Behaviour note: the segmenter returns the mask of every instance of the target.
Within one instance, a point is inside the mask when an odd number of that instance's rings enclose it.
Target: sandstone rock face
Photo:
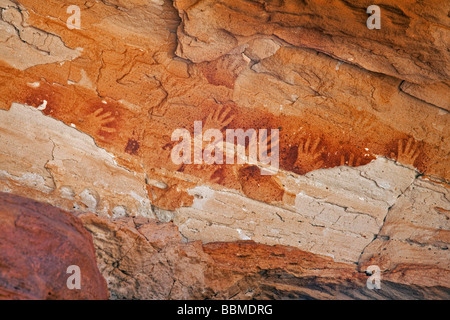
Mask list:
[[[122,218],[113,221],[88,213],[80,216],[87,229],[92,233],[97,251],[100,270],[107,280],[112,298],[117,299],[305,299],[374,299],[449,298],[450,291],[439,284],[428,282],[405,284],[388,271],[383,274],[383,290],[378,292],[368,289],[365,284],[367,277],[363,272],[358,272],[355,264],[338,263],[327,257],[320,256],[287,246],[270,246],[256,243],[252,241],[228,242],[214,242],[202,245],[200,241],[185,243],[181,238],[176,227],[171,223],[160,223],[150,219],[138,218]]]
[[[108,299],[108,293],[105,280],[100,273],[97,267],[95,254],[91,236],[83,227],[79,219],[68,213],[54,207],[17,196],[0,192],[0,299]],[[77,266],[80,271],[80,289],[70,288],[67,283],[71,283],[70,276],[76,274],[68,267]]]
[[[151,216],[151,205],[145,189],[144,176],[136,175],[117,164],[113,155],[97,147],[95,143],[91,137],[50,117],[44,116],[40,111],[25,105],[14,104],[8,112],[1,110],[0,124],[2,131],[3,150],[2,167],[8,170],[0,170],[0,176],[7,181],[5,190],[24,187],[28,189],[33,189],[38,199],[45,200],[48,196],[55,198],[54,202],[79,210],[88,210],[106,214],[114,212],[120,215],[130,214],[134,215]],[[124,208],[121,213],[118,207]],[[108,199],[115,200],[111,204]]]
[[[60,37],[58,36],[31,26],[27,24],[28,14],[26,8],[9,0],[5,0],[0,3],[2,10],[0,22],[0,28],[2,32],[0,36],[3,44],[0,50],[0,54],[8,64],[20,70],[24,70],[37,64],[47,64],[75,59],[76,57],[80,56],[80,52],[75,49],[71,49],[65,46]]]
[[[194,195],[193,206],[177,209],[173,221],[180,226],[180,232],[189,239],[212,241],[252,240],[267,244],[280,244],[292,246],[315,253],[330,256],[336,260],[357,263],[362,251],[378,234],[390,207],[396,203],[397,199],[415,180],[416,172],[381,158],[363,167],[342,167],[312,172],[300,177],[285,176],[280,178],[280,185],[284,186],[285,192],[277,205],[270,206],[228,191],[219,191],[203,186],[197,187],[188,191]]]
[[[424,285],[450,287],[450,279],[446,276],[450,271],[450,256],[448,252],[450,240],[450,232],[448,228],[450,216],[449,210],[447,210],[450,197],[449,189],[422,179],[417,179],[399,198],[396,204],[391,207],[383,227],[377,237],[364,251],[359,262],[360,267],[363,268],[371,264],[379,265],[382,270],[391,270],[389,278],[402,283],[412,284],[419,279]],[[419,276],[425,272],[427,276]]]
[[[402,298],[444,296],[449,286],[449,186],[450,74],[448,5],[438,0],[422,2],[380,0],[381,29],[370,29],[366,26],[368,1],[306,1],[192,0],[74,1],[0,0],[0,191],[25,196],[82,215],[85,227],[92,233],[100,268],[113,298],[178,298],[247,297],[233,284],[277,283],[259,287],[250,297],[275,298],[271,290],[300,297]],[[276,171],[261,160],[248,157],[250,146],[230,164],[176,163],[171,157],[179,142],[172,136],[178,128],[192,137],[191,159],[196,157],[195,123],[201,123],[204,141],[198,148],[206,153],[206,129],[213,129],[224,136],[227,130],[279,130],[279,138],[271,143],[267,156],[279,146],[278,166]],[[330,289],[328,295],[308,291],[309,274],[290,277],[289,261],[306,256],[324,272],[345,266],[344,279],[356,279],[351,290],[340,280],[325,276],[317,280]],[[277,259],[264,276],[251,269],[252,255],[237,259],[245,271],[237,271],[224,263],[227,257],[252,248],[268,259],[281,250],[284,258]],[[372,264],[380,267],[389,290],[382,292],[363,292],[365,270]],[[217,285],[211,272],[224,272],[228,280]],[[69,5],[79,9],[79,27],[69,26],[75,19]],[[240,149],[232,143],[217,144],[227,151]],[[296,258],[285,253],[294,249]],[[277,273],[284,282],[275,281]]]

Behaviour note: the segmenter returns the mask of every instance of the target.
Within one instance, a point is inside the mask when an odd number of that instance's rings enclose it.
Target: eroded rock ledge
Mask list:
[[[268,246],[251,241],[202,243],[198,241],[186,243],[173,223],[165,223],[146,218],[121,218],[110,220],[89,212],[76,216],[56,208],[21,197],[0,193],[0,207],[2,220],[2,268],[0,274],[0,298],[12,299],[103,299],[107,297],[105,278],[111,299],[372,299],[449,298],[448,284],[434,273],[438,269],[431,263],[383,270],[383,290],[370,290],[364,285],[368,276],[353,264],[335,262],[329,257],[317,255],[287,246]],[[69,290],[66,285],[68,275],[65,271],[68,264],[80,266],[82,278],[82,290]],[[97,263],[94,256],[94,245],[97,253]],[[418,276],[417,270],[428,274]],[[87,233],[82,224],[91,233],[92,237]]]

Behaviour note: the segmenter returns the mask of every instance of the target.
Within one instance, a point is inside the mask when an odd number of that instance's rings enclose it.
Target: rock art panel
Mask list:
[[[277,246],[306,251],[340,263],[357,265],[359,275],[370,262],[379,263],[389,290],[376,298],[408,297],[408,290],[423,297],[444,295],[448,276],[438,280],[437,273],[445,269],[447,201],[446,191],[449,181],[449,53],[448,8],[439,0],[414,3],[380,1],[381,26],[378,30],[366,27],[368,2],[342,1],[287,1],[210,0],[120,1],[0,0],[0,155],[0,191],[24,196],[76,212],[97,214],[105,234],[124,225],[130,228],[119,242],[107,246],[108,253],[134,233],[153,219],[172,224],[170,228],[159,225],[155,228],[184,241],[202,241],[183,248],[202,261],[199,266],[190,255],[183,263],[196,265],[189,277],[170,270],[174,256],[162,258],[167,264],[158,274],[165,278],[148,280],[143,268],[132,269],[132,258],[128,258],[129,274],[140,274],[137,280],[121,272],[118,266],[105,268],[114,297],[208,297],[214,291],[224,297],[246,297],[239,287],[262,281],[253,297],[276,297],[271,290],[293,294],[284,288],[291,281],[301,287],[294,297],[330,297],[304,287],[304,279],[292,278],[284,271],[268,271],[268,276],[246,275],[228,289],[203,292],[203,287],[214,288],[206,280],[212,255],[224,261],[226,256],[260,246],[265,254]],[[179,129],[186,135],[186,161],[175,162],[172,156],[182,142],[173,135]],[[253,130],[259,139],[263,130],[277,131],[278,137],[261,139],[257,149],[250,147]],[[68,27],[69,5],[79,8],[79,28]],[[231,130],[244,132],[244,142],[219,140]],[[236,153],[233,163],[206,163],[230,152]],[[345,289],[345,297],[376,297],[363,291],[351,294]],[[140,282],[150,281],[153,292],[138,288]],[[266,164],[260,159],[278,154],[277,160]],[[430,277],[420,276],[419,270],[430,270]],[[434,288],[427,293],[419,288],[429,285]],[[247,246],[233,241],[256,241]],[[166,287],[177,278],[172,291]],[[146,258],[135,258],[147,265]],[[249,156],[255,149],[259,157]]]

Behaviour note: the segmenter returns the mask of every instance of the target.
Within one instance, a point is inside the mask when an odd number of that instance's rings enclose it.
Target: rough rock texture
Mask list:
[[[76,59],[81,53],[75,49],[71,49],[67,47],[59,36],[44,31],[27,24],[28,16],[27,10],[19,4],[16,4],[12,1],[4,0],[0,3],[2,7],[0,26],[2,33],[0,34],[2,45],[0,49],[0,54],[8,64],[20,70],[24,70],[35,65],[37,60],[41,64],[46,64]]]
[[[181,238],[175,225],[144,218],[121,218],[113,221],[88,213],[80,216],[87,229],[92,233],[97,252],[100,269],[108,282],[112,298],[117,299],[359,299],[448,299],[450,292],[448,286],[423,280],[429,277],[424,274],[420,282],[416,276],[406,285],[388,271],[383,272],[382,291],[370,290],[364,285],[368,276],[363,272],[358,272],[355,264],[335,263],[331,258],[312,254],[292,247],[262,245],[252,241],[228,242],[214,242],[202,245],[200,241],[185,243]]]
[[[95,253],[91,235],[84,229],[81,221],[71,214],[54,207],[17,196],[0,193],[0,299],[107,299],[109,295],[105,280],[100,273],[96,263]],[[80,268],[81,289],[68,289],[67,282],[73,271],[68,272],[68,267],[74,265]]]
[[[91,137],[50,117],[44,116],[40,111],[25,105],[13,104],[9,111],[0,110],[0,128],[5,129],[1,131],[3,143],[0,175],[3,179],[7,179],[6,190],[22,186],[34,189],[38,192],[40,199],[51,199],[58,204],[73,209],[94,211],[107,215],[109,211],[114,215],[123,215],[127,214],[147,216],[151,210],[151,205],[144,186],[144,177],[135,174],[117,164],[113,156],[104,150],[97,147],[95,143]]]
[[[450,192],[448,187],[438,185],[423,179],[417,179],[399,198],[395,205],[391,207],[385,222],[377,237],[364,251],[359,261],[359,266],[363,269],[367,266],[373,264],[377,265],[383,270],[392,271],[388,278],[398,282],[409,284],[420,278],[426,286],[435,286],[450,287],[450,278],[446,275],[450,274],[450,257],[449,253],[450,233],[449,227],[450,212],[447,207],[450,199]]]
[[[418,287],[449,288],[449,211],[450,56],[448,50],[450,42],[449,4],[438,0],[421,2],[381,0],[377,3],[381,10],[381,30],[366,28],[368,1],[138,0],[74,1],[0,0],[0,191],[26,196],[70,211],[96,213],[101,221],[86,225],[87,229],[99,224],[106,235],[120,227],[107,219],[123,218],[127,236],[101,244],[94,234],[97,252],[107,256],[122,257],[121,241],[130,244],[128,234],[140,236],[130,217],[173,222],[186,243],[167,243],[164,257],[154,256],[152,249],[141,249],[132,256],[139,261],[174,261],[182,247],[202,261],[245,249],[233,241],[252,240],[261,251],[276,245],[329,258],[363,272],[370,264],[377,264],[402,293],[384,297],[413,297]],[[280,167],[275,175],[261,175],[264,164],[248,160],[241,164],[174,164],[170,155],[177,142],[170,139],[174,130],[184,128],[193,135],[195,121],[201,121],[205,129],[279,129]],[[122,274],[116,270],[107,278],[114,297],[168,297],[166,286],[152,285],[155,291],[143,293],[138,279],[127,277],[123,291],[119,290]],[[207,277],[209,262],[200,263],[198,273],[181,280],[191,284],[175,288],[173,297],[204,297],[202,285],[228,296],[204,279],[197,284],[188,281]],[[66,25],[69,4],[80,7],[81,29],[71,29]],[[208,253],[209,243],[226,242],[217,253]],[[172,225],[161,227],[161,235],[177,233]],[[270,272],[286,274],[285,263]],[[443,296],[434,289],[421,297]],[[187,256],[185,264],[196,264]],[[257,297],[270,297],[266,291]],[[178,273],[170,271],[165,279]]]
[[[397,199],[415,180],[416,172],[381,158],[363,167],[342,167],[312,172],[300,177],[285,176],[280,178],[280,185],[284,186],[285,193],[276,206],[268,206],[258,201],[252,200],[230,191],[217,191],[204,186],[197,187],[188,191],[195,196],[193,206],[178,209],[174,215],[174,222],[180,226],[180,232],[189,239],[212,241],[231,241],[237,238],[243,240],[253,240],[261,243],[289,245],[315,253],[329,255],[338,261],[357,262],[362,251],[378,234],[390,207],[396,203]],[[254,192],[262,192],[255,187]]]

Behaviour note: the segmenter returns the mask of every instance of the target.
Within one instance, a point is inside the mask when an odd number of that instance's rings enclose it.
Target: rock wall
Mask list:
[[[80,220],[69,213],[49,205],[36,202],[25,198],[4,193],[0,193],[0,267],[0,299],[107,299],[109,295],[106,283],[98,269],[91,235],[87,232]],[[81,272],[80,283],[82,290],[73,290],[67,283],[77,283],[69,277],[74,274],[71,266],[78,266]]]
[[[131,0],[47,1],[25,0],[0,0],[0,192],[26,197],[79,215],[86,229],[91,232],[99,266],[113,298],[177,299],[182,298],[449,298],[450,242],[449,144],[450,110],[449,5],[437,0],[413,3],[406,1],[379,1],[381,29],[370,29],[366,26],[368,1]],[[271,143],[267,156],[278,146],[279,167],[274,171],[259,159],[253,161],[245,147],[243,161],[219,164],[173,162],[172,154],[178,143],[172,136],[176,129],[186,129],[193,139],[192,159],[196,157],[195,121],[206,129],[214,129],[225,135],[227,129],[279,130],[279,138]],[[380,266],[385,292],[365,289],[366,270],[371,265]],[[264,274],[251,267],[255,260],[261,261]],[[238,147],[225,142],[221,147],[227,152]],[[230,260],[243,267],[239,270],[225,262]],[[79,26],[74,15],[79,8]],[[206,151],[206,140],[199,151]],[[223,281],[213,274],[223,274]]]

